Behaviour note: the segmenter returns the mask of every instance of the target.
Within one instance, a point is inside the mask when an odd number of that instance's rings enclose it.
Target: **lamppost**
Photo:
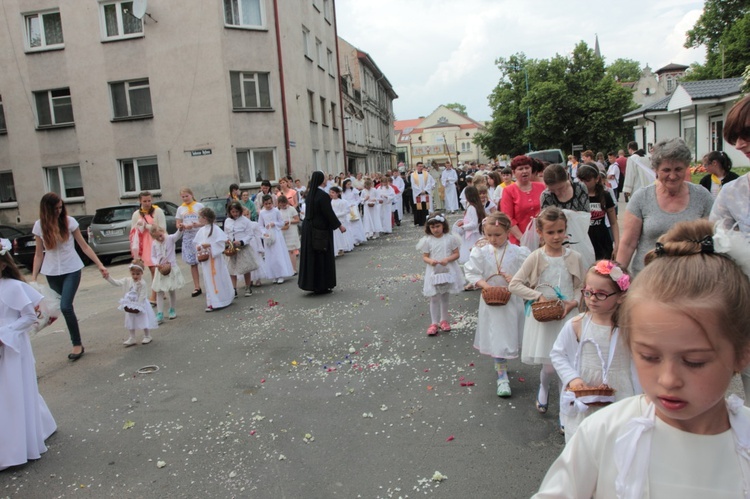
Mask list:
[[[525,78],[526,96],[528,100],[529,91],[528,72],[524,63],[523,69],[525,74]],[[527,132],[531,131],[530,130],[530,109],[527,100]],[[532,151],[531,143],[529,139],[528,148],[528,152]]]

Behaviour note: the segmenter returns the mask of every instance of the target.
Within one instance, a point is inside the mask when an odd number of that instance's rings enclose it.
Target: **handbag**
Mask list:
[[[171,265],[168,261],[164,263],[158,265],[158,269],[161,275],[166,276],[170,274],[171,272]]]
[[[488,306],[497,306],[506,305],[510,299],[511,294],[506,286],[492,286],[487,288],[482,288],[482,298]],[[503,253],[499,262],[497,260],[497,256],[493,249],[493,253],[495,257],[497,269],[497,273],[488,277],[485,281],[490,281],[488,280],[495,276],[500,276],[501,266],[503,260],[507,249],[507,244],[503,248]]]
[[[539,322],[549,322],[559,320],[565,317],[565,306],[562,300],[558,297],[556,300],[538,301],[531,304],[532,313],[535,319]],[[555,290],[555,288],[548,284],[539,284],[536,288],[537,289],[545,286]]]

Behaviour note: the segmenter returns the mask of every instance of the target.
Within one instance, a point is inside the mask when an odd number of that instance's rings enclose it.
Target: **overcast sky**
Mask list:
[[[685,64],[704,61],[704,49],[684,49],[685,32],[693,26],[703,9],[703,1],[679,0],[632,0],[628,2],[559,0],[336,0],[338,35],[369,54],[393,86],[399,98],[394,101],[395,117],[400,120],[426,116],[441,104],[456,102],[466,105],[469,116],[479,121],[492,118],[487,97],[497,84],[500,74],[493,61],[523,51],[528,58],[547,59],[557,54],[569,54],[581,39],[593,48],[597,33],[605,64],[620,58],[634,59],[655,70],[671,62]]]

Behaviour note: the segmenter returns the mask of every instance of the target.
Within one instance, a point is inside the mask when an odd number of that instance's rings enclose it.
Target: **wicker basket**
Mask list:
[[[557,299],[557,300],[544,301],[540,302],[538,301],[531,304],[531,307],[534,318],[539,322],[549,322],[563,319],[565,315],[565,306],[562,300]]]
[[[196,256],[196,257],[199,262],[203,262],[208,261],[210,257],[210,253],[208,249],[209,248],[202,248],[197,251]]]
[[[159,271],[161,275],[166,276],[170,274],[171,272],[171,263],[167,262],[158,265],[158,271]]]
[[[570,388],[569,390],[574,393],[576,398],[581,398],[590,396],[607,397],[614,397],[615,389],[605,384],[596,387],[592,386],[583,386],[576,389]],[[587,402],[587,406],[605,406],[611,404],[611,401],[596,401],[592,402]]]
[[[124,309],[123,310],[128,313],[136,314],[140,313],[140,311],[136,309],[134,309],[126,306],[122,308]]]
[[[486,304],[492,306],[497,306],[506,305],[510,299],[511,295],[507,287],[501,286],[493,286],[491,287],[482,289],[482,297]]]
[[[225,244],[225,248],[223,252],[224,254],[225,255],[230,257],[236,255],[239,250],[231,241],[227,241]]]

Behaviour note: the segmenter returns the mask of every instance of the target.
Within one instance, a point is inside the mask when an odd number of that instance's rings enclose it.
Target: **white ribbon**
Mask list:
[[[625,427],[624,431],[616,440],[614,448],[614,460],[618,472],[615,484],[616,494],[619,499],[640,499],[648,476],[648,469],[650,462],[650,450],[655,422],[655,405],[649,401],[645,416],[632,419]]]

